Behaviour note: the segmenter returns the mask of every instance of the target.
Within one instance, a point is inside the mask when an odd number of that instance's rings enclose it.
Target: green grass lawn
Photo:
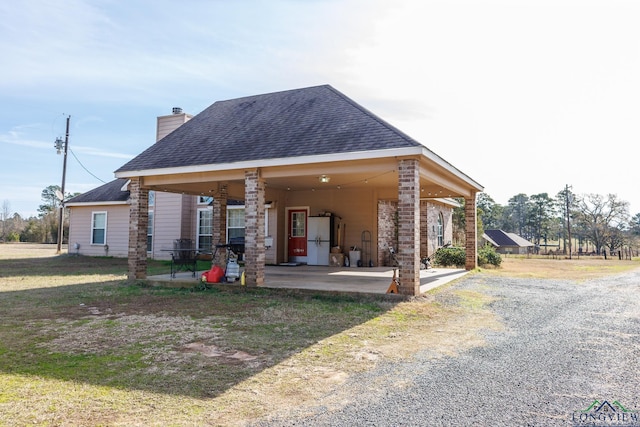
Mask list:
[[[0,256],[0,425],[48,425],[163,424],[172,419],[177,425],[217,421],[227,424],[260,415],[269,409],[268,400],[239,404],[234,402],[242,393],[235,389],[253,381],[255,390],[275,386],[285,395],[297,388],[285,385],[288,374],[278,373],[279,378],[268,380],[290,358],[303,355],[319,343],[382,315],[394,305],[382,300],[276,292],[238,287],[217,288],[204,291],[147,287],[126,281],[127,259],[55,255],[43,256]],[[149,274],[167,273],[169,263],[149,261]],[[12,245],[0,245],[0,254]]]
[[[0,244],[0,426],[211,425],[238,425],[309,403],[339,387],[351,374],[373,368],[379,362],[405,358],[427,348],[432,355],[454,355],[467,348],[485,344],[478,330],[501,329],[501,323],[486,306],[491,301],[483,294],[456,291],[455,286],[446,286],[409,301],[391,301],[381,296],[362,297],[298,293],[294,291],[225,286],[199,291],[154,287],[126,281],[127,259],[56,255],[53,245],[22,245]],[[614,261],[610,262],[510,259],[499,269],[470,273],[511,275],[532,274],[543,279],[562,271],[562,276],[588,279],[594,275],[611,274],[638,267],[638,262]],[[149,261],[148,275],[168,273],[171,268],[167,262]],[[457,305],[436,304],[433,294],[450,292]]]

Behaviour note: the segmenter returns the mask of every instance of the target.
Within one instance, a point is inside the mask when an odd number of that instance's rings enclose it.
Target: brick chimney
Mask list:
[[[173,107],[171,115],[159,116],[157,119],[157,123],[156,142],[163,138],[185,123],[194,116],[183,112],[181,107]]]

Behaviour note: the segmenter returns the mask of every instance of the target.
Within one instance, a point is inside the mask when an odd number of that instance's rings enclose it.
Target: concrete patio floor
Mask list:
[[[348,267],[338,268],[334,267],[301,265],[295,266],[270,266],[265,266],[265,283],[262,288],[279,288],[311,290],[317,291],[374,294],[386,294],[392,279],[393,271],[392,267]],[[424,293],[465,275],[467,271],[463,269],[441,268],[432,268],[420,271],[420,292]],[[189,288],[197,285],[203,271],[198,271],[194,279],[191,272],[178,272],[174,278],[169,274],[150,276],[146,279],[151,285]],[[230,286],[241,284],[237,281]]]

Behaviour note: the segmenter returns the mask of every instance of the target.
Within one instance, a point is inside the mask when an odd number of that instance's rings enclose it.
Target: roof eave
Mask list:
[[[499,247],[501,246],[496,242],[489,236],[485,233],[484,233],[482,237],[488,242],[494,246]]]
[[[71,202],[65,203],[65,207],[73,207],[94,206],[101,206],[105,205],[109,206],[116,205],[128,205],[128,201],[89,201],[85,202]]]
[[[140,176],[148,176],[189,173],[208,172],[213,170],[218,171],[228,171],[233,170],[285,166],[300,165],[329,162],[338,162],[356,160],[378,159],[402,156],[413,156],[422,154],[422,147],[410,147],[379,150],[304,156],[280,158],[252,160],[248,161],[216,164],[193,165],[178,167],[123,171],[116,171],[114,175],[118,178],[128,178]]]
[[[475,181],[445,160],[426,147],[422,147],[422,155],[431,161],[437,164],[444,169],[472,187],[479,192],[483,192],[484,188],[483,186]]]
[[[216,171],[226,171],[259,168],[300,165],[329,162],[336,162],[379,159],[393,157],[416,156],[422,156],[428,160],[433,162],[479,192],[483,191],[483,186],[479,184],[437,155],[423,146],[412,146],[414,147],[395,148],[380,150],[374,150],[318,155],[252,160],[239,162],[182,166],[178,167],[117,171],[115,173],[115,178],[124,178],[192,173]]]
[[[451,206],[449,207],[457,208],[462,206],[458,201],[452,198],[430,197],[421,197],[421,200],[425,200],[430,201],[441,203],[441,204]]]

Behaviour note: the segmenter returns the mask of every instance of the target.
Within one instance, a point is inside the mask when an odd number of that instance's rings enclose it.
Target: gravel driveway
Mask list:
[[[485,332],[486,345],[461,352],[457,356],[436,358],[427,352],[418,353],[410,361],[380,364],[375,370],[352,376],[339,390],[317,402],[315,406],[297,409],[286,417],[257,424],[267,426],[502,426],[601,426],[640,425],[640,270],[631,273],[578,283],[568,281],[502,278],[479,274],[465,277],[451,287],[438,292],[436,299],[445,304],[458,304],[454,290],[471,290],[497,298],[488,306],[502,321],[504,330]]]

